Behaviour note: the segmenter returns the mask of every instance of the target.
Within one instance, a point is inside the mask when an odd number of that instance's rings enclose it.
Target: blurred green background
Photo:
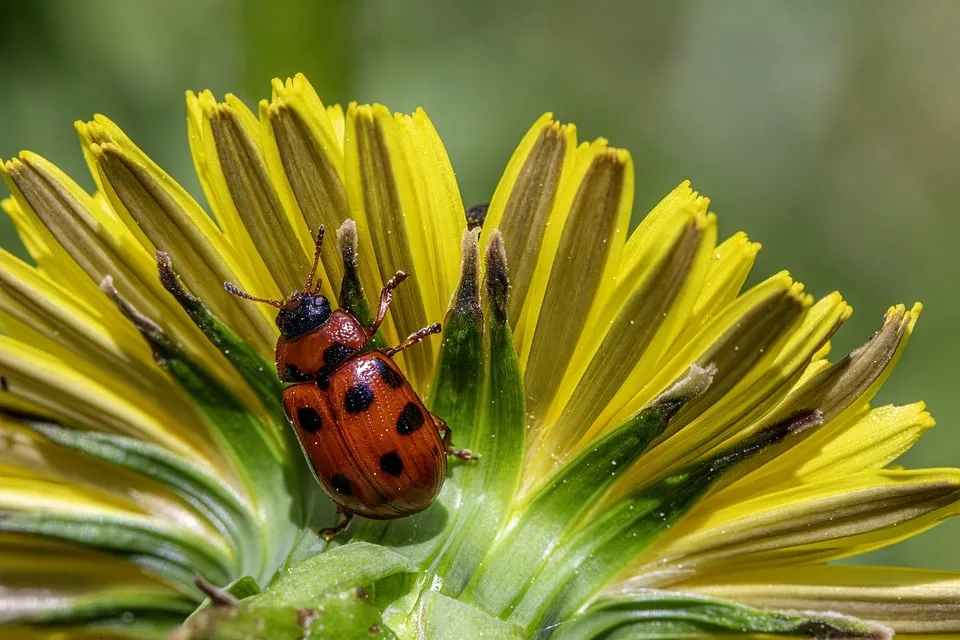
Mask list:
[[[940,424],[901,460],[906,466],[960,466],[960,396],[957,392],[960,250],[955,185],[960,149],[960,3],[873,1],[604,2],[584,1],[454,3],[449,1],[241,2],[226,0],[168,0],[162,1],[4,2],[0,36],[0,157],[10,157],[23,148],[41,153],[80,179],[87,175],[71,123],[100,111],[117,121],[148,153],[198,194],[185,136],[184,89],[237,93],[251,105],[269,93],[269,79],[305,72],[326,102],[378,101],[403,112],[424,105],[446,142],[467,204],[486,202],[517,140],[543,110],[578,124],[582,139],[603,136],[632,152],[637,166],[637,217],[685,177],[712,199],[724,236],[742,228],[763,245],[754,280],[786,267],[817,296],[839,288],[857,311],[834,342],[836,357],[868,338],[890,303],[923,300],[926,310],[905,357],[878,399],[881,403],[925,400]],[[954,521],[908,542],[863,557],[861,561],[960,569],[960,524]],[[5,220],[0,228],[2,246],[23,251]]]

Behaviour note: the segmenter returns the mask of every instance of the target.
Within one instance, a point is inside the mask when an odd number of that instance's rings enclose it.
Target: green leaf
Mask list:
[[[697,501],[727,472],[737,464],[784,440],[788,436],[822,423],[820,411],[803,413],[763,429],[717,454],[669,476],[651,486],[624,497],[596,517],[589,519],[579,530],[560,545],[510,614],[509,619],[528,628],[546,629],[568,618],[660,536],[682,518]]]
[[[525,401],[522,374],[513,344],[513,336],[507,319],[508,293],[507,265],[501,235],[494,229],[486,258],[486,283],[488,307],[488,331],[489,365],[487,369],[480,412],[470,445],[471,449],[483,457],[477,462],[463,468],[461,484],[464,495],[464,504],[458,516],[458,521],[444,555],[444,563],[436,570],[443,580],[442,592],[453,597],[461,592],[489,549],[504,524],[518,487],[526,430]],[[479,234],[479,229],[468,233]]]
[[[364,542],[355,542],[316,555],[294,566],[278,577],[267,590],[245,602],[254,607],[312,607],[326,595],[354,587],[367,587],[386,577],[401,573],[415,572],[417,568],[405,557],[387,548]]]
[[[198,536],[179,529],[170,528],[144,518],[137,518],[101,513],[14,513],[0,515],[0,531],[40,536],[67,541],[125,556],[131,561],[184,593],[197,594],[192,577],[194,572],[200,572],[216,581],[224,582],[237,570],[235,558],[224,555],[223,551]]]
[[[600,637],[616,637],[611,634],[629,638],[712,637],[722,634],[766,634],[791,637],[884,639],[893,637],[891,631],[881,625],[861,621],[851,617],[828,613],[788,613],[757,609],[728,601],[694,595],[655,590],[644,590],[604,598],[597,601],[582,615],[555,628],[550,634],[551,640],[587,640]]]
[[[192,618],[170,636],[169,640],[305,640],[391,639],[395,637],[382,623],[379,610],[367,601],[361,591],[352,590],[325,596],[309,608],[287,606],[253,607],[245,601],[235,606],[216,606],[204,610]]]
[[[500,640],[521,640],[524,636],[521,628],[506,622],[470,605],[429,590],[423,595],[417,634],[418,640],[479,640],[483,639]]]
[[[714,370],[693,366],[687,374],[640,412],[599,440],[585,448],[579,455],[558,469],[515,518],[510,530],[489,553],[482,566],[473,577],[467,592],[468,597],[486,610],[499,615],[505,614],[521,595],[529,582],[551,558],[552,551],[568,533],[580,524],[582,517],[626,472],[655,438],[665,431],[671,418],[688,402],[709,387]]]
[[[231,541],[242,559],[248,556],[244,552],[255,540],[256,525],[248,505],[219,479],[212,477],[194,463],[163,448],[136,439],[110,434],[77,430],[50,423],[32,422],[29,426],[53,442],[144,475],[168,488],[204,517]]]
[[[480,307],[479,292],[479,259],[477,246],[478,230],[464,232],[461,277],[444,322],[441,347],[433,383],[430,390],[430,409],[447,422],[457,440],[458,446],[471,448],[480,445],[476,425],[479,409],[480,388],[483,382],[484,361],[483,352],[483,314]]]

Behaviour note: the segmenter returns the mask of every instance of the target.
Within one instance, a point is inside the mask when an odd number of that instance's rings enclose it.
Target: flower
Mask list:
[[[634,174],[629,154],[601,140],[578,144],[576,130],[545,115],[534,123],[515,151],[487,208],[471,209],[469,225],[448,156],[427,114],[393,115],[383,106],[325,107],[303,76],[275,84],[256,115],[231,95],[220,103],[208,92],[187,95],[189,142],[211,216],[106,117],[76,124],[97,191],[90,195],[48,161],[26,151],[2,168],[12,196],[3,203],[36,265],[0,253],[0,403],[4,444],[0,505],[0,619],[12,634],[128,637],[482,637],[889,637],[893,633],[960,633],[960,577],[942,572],[827,564],[908,537],[956,514],[960,500],[960,470],[905,470],[890,465],[933,423],[922,405],[871,407],[871,401],[903,350],[921,309],[894,306],[868,343],[834,364],[827,359],[830,338],[852,311],[836,292],[816,301],[784,272],[742,291],[759,246],[738,233],[720,243],[708,200],[682,182],[630,233]],[[482,454],[478,462],[453,463],[438,500],[422,513],[392,521],[357,521],[328,544],[314,533],[336,518],[282,413],[280,383],[271,360],[277,334],[270,308],[229,295],[224,281],[275,300],[302,287],[310,269],[314,237],[321,225],[339,234],[320,251],[321,293],[369,322],[367,299],[399,268],[409,273],[376,340],[382,346],[443,318],[444,336],[397,354],[397,362],[430,408],[450,424],[456,442]]]

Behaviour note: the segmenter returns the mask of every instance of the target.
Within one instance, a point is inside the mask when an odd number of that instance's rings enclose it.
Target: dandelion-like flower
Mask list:
[[[544,116],[522,137],[488,206],[465,211],[445,148],[424,111],[395,116],[382,106],[325,107],[303,76],[280,82],[255,114],[235,98],[188,93],[188,134],[195,165],[212,216],[106,117],[76,125],[97,190],[91,195],[49,162],[27,151],[2,166],[12,197],[2,203],[36,264],[0,253],[0,426],[3,436],[0,494],[0,619],[5,637],[320,638],[502,638],[883,637],[960,632],[960,581],[954,574],[889,567],[835,566],[828,562],[894,543],[958,513],[960,471],[891,466],[933,423],[922,405],[872,407],[871,402],[907,342],[921,308],[892,307],[870,341],[835,363],[827,359],[831,337],[852,311],[836,292],[816,301],[784,272],[742,291],[759,246],[740,233],[720,241],[708,201],[683,182],[630,231],[634,172],[629,154],[600,140],[579,144],[575,128]],[[479,461],[451,461],[440,495],[426,510],[390,521],[356,519],[329,543],[315,533],[337,522],[333,504],[321,488],[281,407],[282,385],[273,362],[276,310],[232,296],[223,282],[277,301],[304,286],[320,226],[339,236],[321,246],[318,291],[369,325],[372,297],[398,269],[408,273],[372,346],[389,347],[419,328],[442,320],[443,335],[396,354],[396,363],[430,410],[450,425],[456,444],[481,454]]]

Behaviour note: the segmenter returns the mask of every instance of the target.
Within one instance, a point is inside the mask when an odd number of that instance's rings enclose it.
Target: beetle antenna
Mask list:
[[[224,289],[231,294],[238,297],[256,302],[266,303],[279,309],[283,308],[285,302],[281,301],[267,299],[254,296],[240,289],[235,285],[229,282],[224,282]]]
[[[312,267],[303,290],[303,295],[307,295],[318,292],[322,281],[317,280],[315,287],[314,282],[319,265],[321,253],[321,248],[325,230],[324,225],[320,224],[315,243],[315,247]]]

